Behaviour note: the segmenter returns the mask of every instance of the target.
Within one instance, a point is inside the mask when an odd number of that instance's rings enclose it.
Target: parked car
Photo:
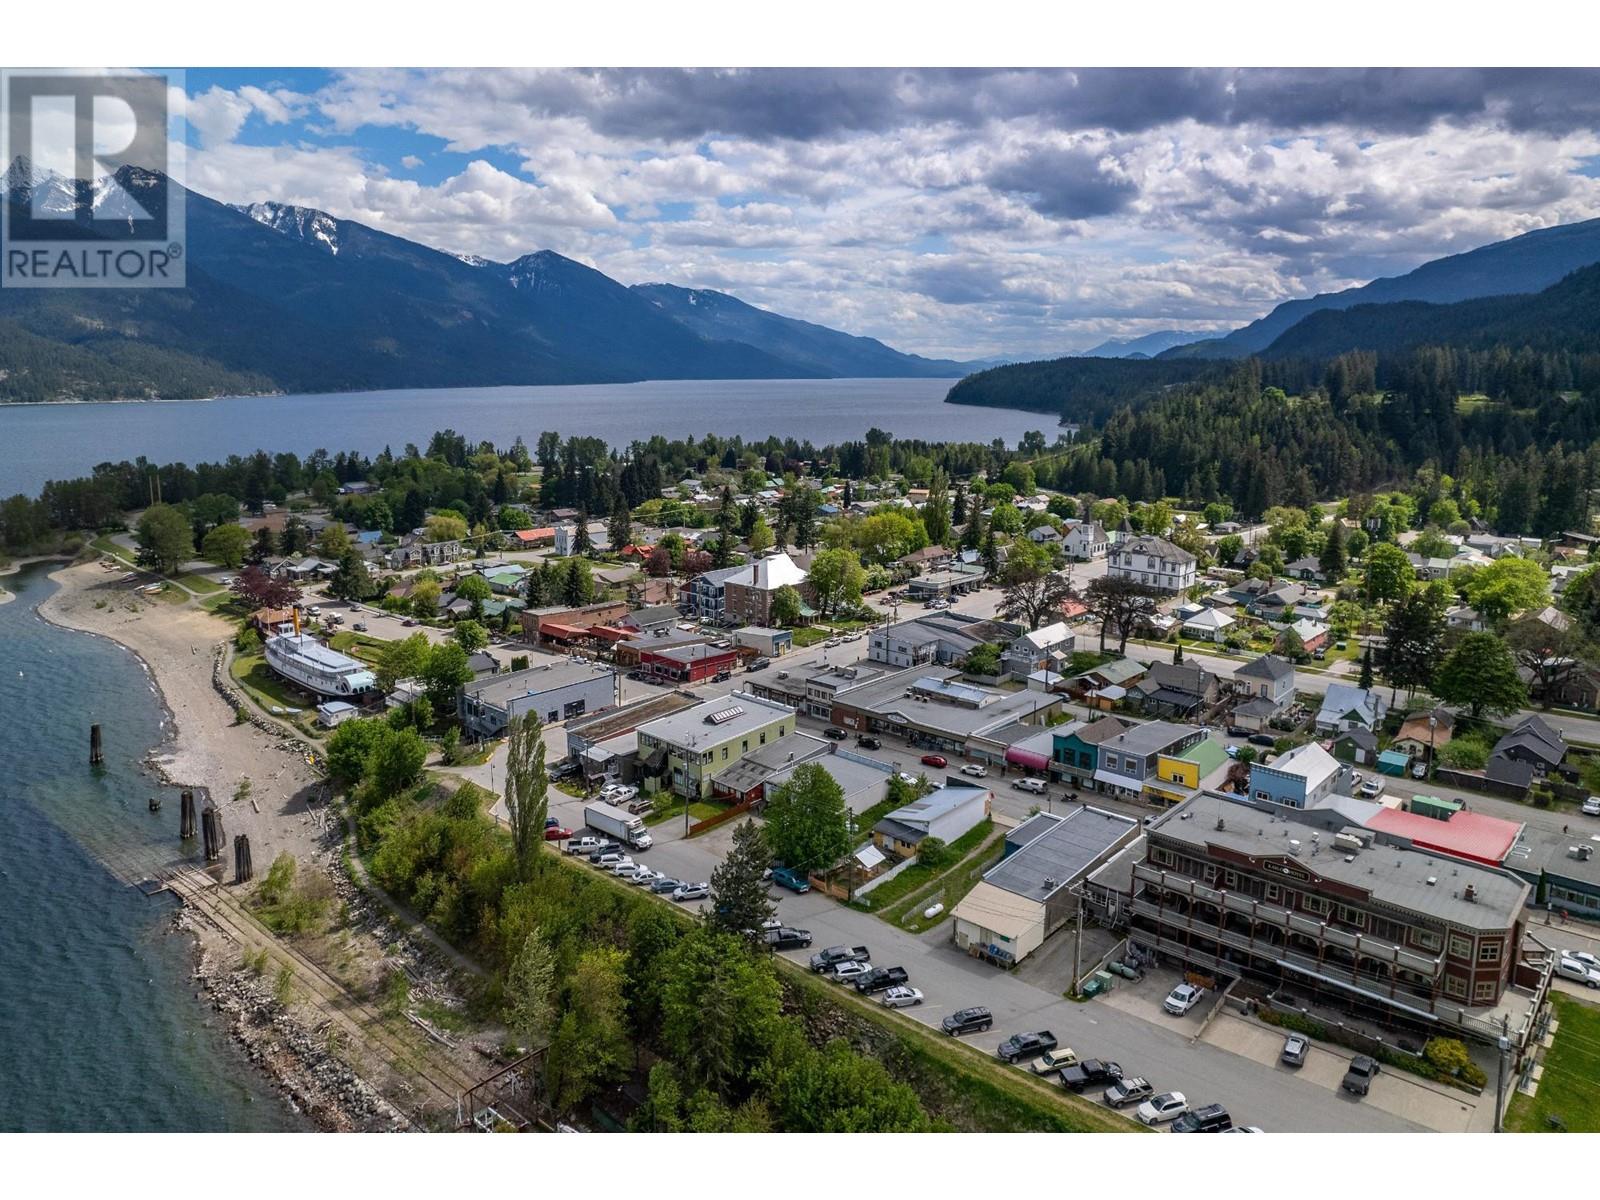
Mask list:
[[[873,994],[897,985],[905,984],[908,980],[908,972],[902,967],[876,967],[865,973],[855,980],[854,985],[858,993],[865,995]]]
[[[640,867],[627,877],[627,881],[636,886],[646,886],[661,878],[661,873],[648,867]]]
[[[917,988],[902,985],[890,987],[880,999],[880,1004],[887,1008],[899,1008],[919,1005],[924,1001],[923,993]]]
[[[368,631],[368,626],[366,622],[362,621],[358,621],[352,624],[352,631],[364,633]]]
[[[1246,1126],[1233,1126],[1225,1132],[1231,1133],[1262,1133],[1266,1131],[1260,1126],[1248,1125]]]
[[[1562,951],[1562,957],[1575,959],[1584,964],[1592,970],[1600,970],[1600,957],[1590,952],[1577,950]]]
[[[1582,815],[1595,816],[1600,816],[1600,796],[1589,796],[1584,802],[1581,809]]]
[[[1042,780],[1030,778],[1022,778],[1013,781],[1012,785],[1014,789],[1037,795],[1046,793],[1048,789],[1047,783]]]
[[[986,1031],[992,1026],[993,1020],[989,1009],[982,1006],[971,1006],[960,1010],[948,1016],[941,1021],[941,1028],[952,1036],[961,1036],[969,1033]]]
[[[1131,1104],[1140,1103],[1154,1096],[1153,1085],[1143,1077],[1131,1077],[1122,1079],[1111,1085],[1103,1095],[1104,1102],[1114,1108],[1122,1108]]]
[[[605,855],[614,853],[619,854],[623,853],[622,847],[617,843],[608,839],[602,839],[596,847],[589,855],[590,862],[598,864]]]
[[[1310,1047],[1310,1040],[1303,1035],[1296,1033],[1291,1033],[1285,1039],[1280,1055],[1280,1060],[1287,1065],[1299,1067],[1304,1064]]]
[[[669,894],[677,890],[682,885],[682,881],[669,877],[664,876],[651,881],[649,888],[650,892],[654,894]]]
[[[412,618],[404,618],[401,623],[403,627],[408,628],[415,627],[418,623],[416,619]]]
[[[1559,977],[1582,983],[1591,988],[1600,988],[1600,970],[1595,969],[1581,959],[1564,954],[1559,957],[1556,967],[1556,973]]]
[[[601,844],[601,839],[590,836],[585,836],[569,842],[564,851],[570,855],[585,855],[597,849]]]
[[[1382,790],[1382,783],[1376,779],[1369,779],[1361,785],[1358,792],[1359,796],[1370,799],[1375,798],[1381,794]]]
[[[602,859],[601,868],[619,877],[630,875],[639,869],[639,865],[632,858],[623,854],[618,860],[609,863]]]
[[[975,763],[967,763],[961,767],[961,773],[968,776],[976,778],[986,778],[988,773],[985,766]]]
[[[1366,1096],[1369,1092],[1372,1079],[1380,1072],[1379,1064],[1370,1056],[1358,1055],[1353,1059],[1341,1083],[1342,1089],[1358,1096]]]
[[[882,747],[881,739],[875,736],[863,734],[857,736],[856,743],[859,747],[870,750],[880,750]]]
[[[1080,1060],[1070,1047],[1056,1047],[1030,1062],[1029,1067],[1034,1074],[1045,1075],[1057,1072],[1075,1064]]]
[[[1180,1016],[1186,1015],[1200,1002],[1204,995],[1205,990],[1186,983],[1176,985],[1163,1001],[1163,1010],[1169,1014]]]
[[[1422,780],[1426,778],[1428,769],[1426,761],[1418,761],[1413,763],[1410,769],[1410,774],[1413,779]],[[1237,1128],[1244,1129],[1249,1127],[1239,1127]],[[1596,812],[1600,812],[1600,808],[1597,808]]]
[[[766,943],[771,949],[779,951],[807,948],[812,944],[811,931],[784,927],[764,931]]]
[[[1210,1104],[1190,1111],[1181,1115],[1172,1125],[1172,1133],[1215,1133],[1226,1132],[1232,1128],[1231,1116],[1223,1106],[1216,1104]]]
[[[572,830],[558,826],[547,826],[544,831],[544,841],[565,841],[572,838]]]
[[[1276,739],[1268,734],[1257,733],[1250,736],[1248,740],[1251,744],[1270,748],[1276,745]]]
[[[1137,1119],[1148,1127],[1176,1119],[1188,1110],[1187,1100],[1183,1093],[1174,1091],[1156,1095],[1141,1103],[1136,1113]]]
[[[683,902],[706,898],[709,894],[708,884],[700,882],[698,883],[682,883],[671,893],[671,897],[674,902]]]
[[[1093,1087],[1106,1087],[1120,1079],[1123,1073],[1119,1064],[1095,1059],[1081,1060],[1060,1072],[1061,1084],[1069,1090],[1079,1094]]]
[[[757,672],[771,666],[771,660],[764,657],[760,657],[750,661],[746,668],[747,672]]]
[[[812,955],[809,964],[813,971],[819,973],[829,973],[848,962],[866,962],[870,957],[868,949],[865,945],[850,946],[837,945],[826,948]]]
[[[920,760],[923,765],[941,769],[947,767],[948,761],[943,755],[935,754],[927,754],[922,756]],[[1595,798],[1595,800],[1600,803],[1600,797]]]
[[[1060,1043],[1051,1031],[1040,1031],[1015,1034],[998,1045],[996,1053],[998,1058],[1009,1063],[1015,1063],[1024,1059],[1035,1057],[1054,1048]]]
[[[810,885],[804,873],[798,872],[791,868],[784,867],[772,870],[771,882],[776,885],[799,894],[807,893],[811,890]]]
[[[1240,738],[1247,738],[1251,731],[1245,727],[1237,726],[1230,726],[1225,730],[1228,736]]]
[[[871,973],[874,969],[870,961],[857,961],[853,960],[840,963],[831,972],[832,979],[836,982],[852,982],[867,974]]]
[[[848,735],[844,729],[837,727],[828,727],[824,732],[824,736],[830,740],[841,741],[845,740]]]

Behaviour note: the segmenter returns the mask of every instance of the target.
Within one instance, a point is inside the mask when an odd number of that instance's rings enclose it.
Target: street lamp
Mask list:
[[[1497,1041],[1499,1052],[1499,1066],[1496,1090],[1493,1132],[1503,1132],[1502,1124],[1505,1090],[1507,1079],[1507,1061],[1512,1041],[1506,1036],[1501,1036]]]

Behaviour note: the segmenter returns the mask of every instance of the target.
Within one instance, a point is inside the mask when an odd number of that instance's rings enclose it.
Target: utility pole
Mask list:
[[[1503,1131],[1502,1125],[1505,1091],[1507,1080],[1507,1063],[1511,1042],[1508,1036],[1502,1036],[1498,1039],[1499,1063],[1496,1091],[1493,1132],[1499,1133]]]
[[[1076,901],[1076,913],[1073,958],[1072,993],[1075,997],[1078,993],[1081,968],[1081,955],[1084,912],[1083,907],[1083,893],[1081,887],[1071,892]]]

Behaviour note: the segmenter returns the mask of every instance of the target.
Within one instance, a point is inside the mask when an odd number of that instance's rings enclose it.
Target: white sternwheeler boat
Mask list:
[[[271,669],[296,685],[318,695],[345,698],[365,696],[376,687],[375,674],[363,663],[328,647],[309,634],[283,633],[268,638],[265,644],[265,659]]]

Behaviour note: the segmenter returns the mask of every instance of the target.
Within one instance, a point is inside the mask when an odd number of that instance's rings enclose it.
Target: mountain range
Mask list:
[[[1213,338],[1213,332],[1202,331],[1162,330],[1135,337],[1109,339],[1090,349],[1080,352],[1077,357],[1123,358],[1154,357],[1168,350]]]
[[[507,263],[451,254],[312,209],[274,203],[233,206],[178,188],[187,212],[187,286],[180,289],[0,289],[0,400],[143,398],[277,391],[340,391],[393,388],[625,382],[648,379],[809,378],[867,376],[960,376],[973,365],[902,354],[883,344],[759,309],[721,293],[654,284],[631,288],[551,250],[532,253]],[[23,207],[71,195],[72,182],[17,160],[4,177],[5,203]],[[170,180],[125,167],[115,177],[120,191],[142,204]]]
[[[1282,303],[1263,317],[1222,337],[1164,350],[1163,357],[1240,358],[1266,351],[1282,336],[1313,313],[1408,300],[1442,305],[1484,297],[1541,292],[1578,269],[1600,262],[1600,223],[1599,219],[1545,228],[1423,264],[1405,275],[1377,279],[1363,286]]]

